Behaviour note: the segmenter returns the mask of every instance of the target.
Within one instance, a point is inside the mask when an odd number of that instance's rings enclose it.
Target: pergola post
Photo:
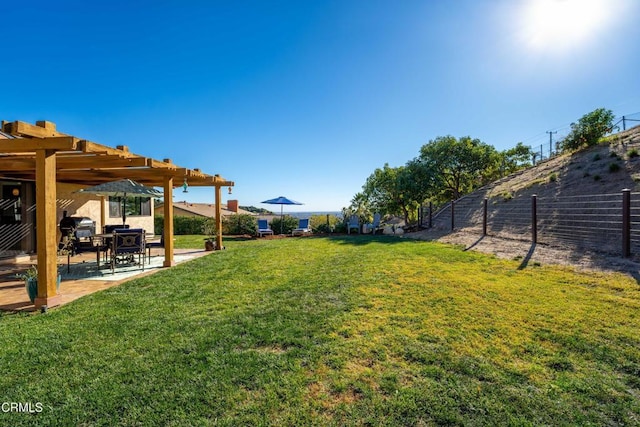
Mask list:
[[[172,176],[168,175],[164,177],[164,203],[163,207],[164,215],[164,223],[163,232],[165,257],[163,265],[165,267],[170,267],[175,265],[174,258],[174,242],[173,237],[174,233],[173,206],[172,200],[173,180]]]
[[[100,196],[100,220],[101,228],[103,231],[106,223],[106,200],[107,200],[105,196]]]
[[[216,238],[216,250],[222,250],[222,209],[221,205],[222,193],[222,188],[220,184],[215,184],[215,216]]]
[[[37,296],[34,302],[36,308],[51,307],[60,304],[60,297],[57,293],[57,250],[56,239],[57,235],[56,216],[56,157],[55,150],[39,149],[36,152],[36,169],[35,173],[36,181],[36,227],[38,283]]]

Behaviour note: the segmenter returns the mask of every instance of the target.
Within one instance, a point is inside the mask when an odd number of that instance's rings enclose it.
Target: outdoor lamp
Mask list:
[[[183,189],[183,193],[188,193],[188,185],[186,177],[184,180],[183,186],[182,184]]]
[[[228,194],[232,194],[232,188],[230,185],[228,188]]]

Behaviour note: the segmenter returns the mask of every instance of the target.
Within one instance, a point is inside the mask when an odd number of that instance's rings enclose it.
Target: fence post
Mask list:
[[[486,236],[487,234],[487,211],[488,199],[486,198],[484,198],[483,203],[483,236]]]
[[[631,255],[630,242],[631,229],[630,224],[631,224],[630,215],[630,196],[631,192],[630,189],[623,189],[622,192],[622,247],[623,257],[628,257]]]
[[[429,203],[428,226],[428,228],[432,228],[432,218],[433,206],[431,200]]]
[[[532,234],[532,243],[535,244],[537,243],[537,195],[533,194],[535,195],[532,195],[531,204],[531,208]]]
[[[453,231],[455,227],[455,212],[454,205],[455,207],[455,202],[452,198],[451,203],[451,231]]]

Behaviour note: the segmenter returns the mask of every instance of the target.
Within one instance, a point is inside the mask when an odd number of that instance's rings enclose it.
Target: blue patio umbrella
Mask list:
[[[300,205],[304,204],[287,198],[283,196],[281,196],[276,198],[267,200],[260,203],[271,204],[280,204],[281,206],[281,230],[280,234],[282,234],[283,230],[283,206],[286,205]]]

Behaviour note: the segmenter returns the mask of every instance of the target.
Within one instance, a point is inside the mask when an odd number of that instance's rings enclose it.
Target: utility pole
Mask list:
[[[550,150],[549,157],[551,157],[553,152],[553,148],[552,136],[558,132],[556,131],[546,131],[546,133],[548,133],[550,138],[549,142],[550,146]]]

